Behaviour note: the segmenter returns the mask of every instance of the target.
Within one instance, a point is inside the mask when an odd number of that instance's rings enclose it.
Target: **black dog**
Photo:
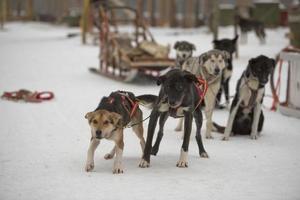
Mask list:
[[[141,168],[149,167],[150,161],[150,154],[156,154],[158,150],[159,144],[163,136],[163,128],[168,116],[177,117],[184,117],[184,137],[180,157],[176,167],[187,167],[187,157],[193,118],[194,116],[197,128],[196,135],[196,139],[201,157],[209,157],[203,146],[200,130],[202,126],[202,113],[199,105],[201,101],[200,89],[196,84],[198,83],[198,79],[192,74],[189,72],[175,69],[158,78],[157,85],[162,85],[158,96],[155,101],[153,109],[151,113],[148,127],[148,131],[144,153],[143,157],[139,165]],[[159,124],[158,138],[153,148],[152,147],[152,141],[156,125],[159,117],[160,117]],[[139,101],[152,102],[149,99],[150,95],[143,95],[145,97],[139,96]]]
[[[248,65],[238,82],[234,99],[231,106],[230,113],[227,124],[226,128],[218,125],[214,122],[214,129],[219,132],[224,132],[224,140],[228,140],[230,135],[231,134],[235,134],[250,135],[252,139],[258,139],[258,133],[262,130],[264,121],[264,117],[263,113],[261,109],[264,96],[265,88],[266,83],[268,82],[268,78],[274,69],[275,65],[275,60],[262,55],[257,57],[250,60]]]
[[[249,32],[253,30],[255,31],[256,35],[259,39],[261,44],[264,44],[265,42],[265,36],[266,38],[264,23],[258,20],[250,19],[243,18],[239,16],[236,17],[237,24],[240,28],[241,32],[241,38],[243,42],[247,42],[247,32]]]
[[[232,63],[233,53],[236,52],[236,43],[238,38],[238,34],[234,39],[229,39],[213,40],[214,48],[215,49],[226,51],[230,54],[230,58],[228,59],[227,60],[227,65],[222,74],[221,86],[219,91],[216,97],[216,107],[220,108],[224,108],[225,107],[220,105],[221,98],[223,91],[225,96],[226,104],[229,105],[230,94],[229,93],[229,83],[232,73],[233,67]]]

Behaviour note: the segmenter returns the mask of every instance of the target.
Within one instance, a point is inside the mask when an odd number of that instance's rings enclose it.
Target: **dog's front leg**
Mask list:
[[[251,139],[257,139],[258,137],[257,130],[258,132],[258,125],[261,112],[261,105],[260,103],[256,103],[254,110],[254,113],[252,126],[251,131],[251,136],[250,134]]]
[[[164,130],[164,125],[169,115],[168,111],[160,114],[159,125],[159,131],[158,131],[156,140],[153,147],[152,146],[151,154],[153,155],[157,155],[159,149],[160,143],[162,139],[164,132],[163,134]]]
[[[185,112],[184,121],[184,135],[182,147],[179,160],[177,163],[177,167],[184,168],[188,167],[188,150],[190,138],[191,130],[192,126],[192,122],[193,118],[192,113],[188,112]]]
[[[150,158],[152,147],[152,143],[153,137],[155,130],[158,119],[158,118],[160,114],[157,108],[154,108],[151,113],[149,122],[148,127],[148,131],[147,136],[146,143],[143,156],[139,164],[139,167],[143,168],[151,166],[150,165]]]
[[[123,130],[120,131],[120,136],[119,138],[115,140],[115,150],[116,156],[114,162],[113,168],[113,172],[114,174],[118,174],[123,173],[122,157],[123,153],[124,144],[123,137]]]
[[[213,139],[212,134],[211,136],[212,126],[212,118],[213,110],[215,106],[215,96],[212,91],[211,91],[207,93],[205,97],[205,109],[206,123],[206,134],[205,134],[207,139]]]
[[[100,140],[95,138],[91,138],[90,144],[89,147],[87,154],[87,159],[86,163],[85,170],[86,171],[88,172],[93,170],[94,168],[94,153],[96,149],[100,142]]]
[[[241,103],[241,99],[239,100],[238,100],[236,104],[230,112],[229,115],[226,128],[225,129],[223,140],[229,140],[229,137],[232,131],[232,128],[234,120],[240,104]],[[233,106],[236,101],[236,99],[234,99],[233,104]]]
[[[226,106],[228,109],[230,102],[229,87],[229,83],[231,74],[231,72],[228,72],[226,73],[230,73],[230,75],[225,81],[224,85],[224,89],[226,104]]]

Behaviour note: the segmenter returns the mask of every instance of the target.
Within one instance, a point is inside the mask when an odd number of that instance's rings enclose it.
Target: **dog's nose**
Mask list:
[[[101,135],[102,131],[101,130],[97,130],[96,132],[96,136],[97,138],[101,138]]]
[[[263,79],[261,82],[261,83],[266,84],[268,81],[268,79]]]
[[[181,56],[184,58],[187,56],[184,54]]]
[[[219,74],[220,70],[219,68],[215,68],[215,74]]]

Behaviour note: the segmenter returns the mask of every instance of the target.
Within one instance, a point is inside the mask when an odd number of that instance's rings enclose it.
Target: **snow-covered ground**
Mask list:
[[[46,90],[54,91],[56,96],[53,101],[40,104],[18,103],[0,100],[0,199],[7,200],[24,199],[28,200],[93,199],[113,200],[118,199],[214,199],[300,199],[300,144],[300,126],[299,119],[290,118],[268,110],[272,99],[265,97],[265,110],[266,119],[262,136],[257,140],[251,140],[246,136],[233,137],[227,142],[221,141],[221,134],[214,133],[215,140],[204,140],[204,144],[209,155],[209,159],[199,158],[195,138],[191,137],[189,156],[189,168],[183,169],[175,167],[180,152],[181,136],[173,131],[177,121],[169,118],[165,128],[165,136],[162,142],[160,151],[157,157],[152,157],[150,168],[142,169],[137,166],[142,154],[136,137],[130,129],[126,129],[124,159],[125,171],[124,175],[113,175],[111,172],[113,161],[107,161],[103,159],[104,154],[109,151],[113,144],[106,141],[102,142],[96,153],[94,171],[88,174],[84,170],[87,150],[90,138],[89,126],[84,118],[85,113],[94,109],[102,96],[107,95],[114,90],[129,90],[138,95],[148,93],[157,94],[159,88],[154,84],[121,83],[89,73],[88,67],[98,65],[98,48],[90,45],[81,45],[79,37],[67,39],[66,34],[79,30],[37,23],[9,23],[0,34],[0,92],[16,90],[22,88],[41,91]],[[231,94],[233,94],[236,82],[250,58],[262,54],[273,57],[289,43],[284,37],[286,29],[267,30],[267,45],[261,46],[254,34],[250,34],[248,45],[240,45],[240,58],[234,61],[234,72],[231,84]],[[205,29],[151,29],[158,42],[172,45],[177,40],[187,40],[193,42],[197,48],[196,55],[210,49],[212,37]],[[215,111],[213,119],[224,125],[229,111]],[[233,28],[220,28],[220,37],[233,37]],[[145,118],[149,114],[149,110],[143,109]],[[147,131],[147,122],[143,125]],[[267,94],[271,94],[268,88]]]

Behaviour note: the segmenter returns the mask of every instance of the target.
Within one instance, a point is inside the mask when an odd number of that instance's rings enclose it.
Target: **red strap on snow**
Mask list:
[[[45,91],[43,92],[38,92],[36,96],[36,99],[41,100],[50,100],[54,98],[54,93],[49,91]]]
[[[1,97],[5,99],[10,100],[17,101],[22,100],[26,102],[39,103],[46,100],[50,100],[54,98],[54,94],[53,93],[48,91],[40,92],[32,92],[28,90],[21,89],[21,90],[10,92],[4,92],[2,96]]]

